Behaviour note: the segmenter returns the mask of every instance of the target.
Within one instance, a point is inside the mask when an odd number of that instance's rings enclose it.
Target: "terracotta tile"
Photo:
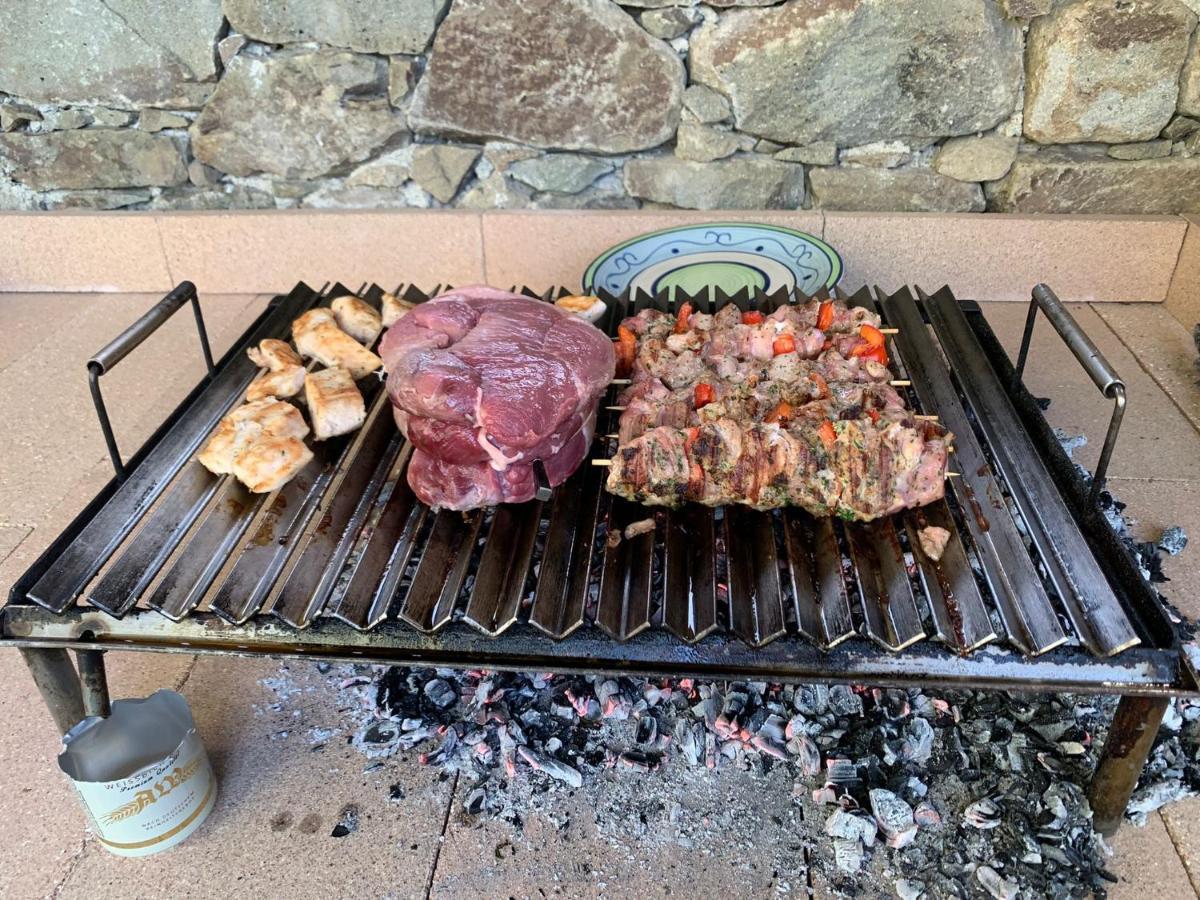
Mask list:
[[[1136,479],[1112,479],[1108,486],[1115,496],[1126,504],[1125,513],[1136,522],[1132,530],[1138,540],[1157,541],[1166,527],[1181,526],[1189,537],[1190,545],[1177,556],[1163,556],[1163,572],[1171,581],[1157,586],[1160,592],[1183,613],[1194,620],[1200,620],[1200,482],[1183,483]]]
[[[917,284],[930,291],[948,283],[958,297],[980,300],[1028,300],[1032,286],[1039,281],[1049,283],[1063,300],[1161,301],[1165,296],[1185,227],[1178,217],[1055,216],[849,213],[827,212],[824,239],[842,254],[848,268],[842,284],[852,290],[868,283],[891,291],[905,284]]]
[[[1160,817],[1154,814],[1142,829],[1125,823],[1110,843],[1115,855],[1109,862],[1108,869],[1120,879],[1109,887],[1109,900],[1144,900],[1150,890],[1156,900],[1195,900],[1196,895],[1180,858]]]
[[[58,893],[61,898],[195,898],[256,896],[310,898],[384,896],[422,898],[453,782],[433,770],[416,766],[408,755],[386,761],[384,767],[364,774],[365,758],[346,743],[345,714],[338,707],[336,683],[352,671],[347,666],[325,676],[305,662],[286,666],[267,660],[201,657],[183,689],[220,782],[217,805],[204,825],[184,843],[163,854],[138,860],[118,858],[91,842]],[[359,807],[359,830],[337,839],[330,834],[347,804]],[[285,695],[267,688],[260,679],[279,679],[289,686]],[[318,750],[312,729],[336,729]],[[398,785],[404,800],[389,800],[389,785]],[[80,837],[83,821],[80,815],[73,833]]]
[[[1196,427],[1200,429],[1200,358],[1190,330],[1170,314],[1165,305],[1096,304],[1094,309],[1136,357],[1140,365],[1171,398]]]
[[[1178,852],[1191,881],[1193,887],[1200,897],[1200,797],[1194,797],[1165,807],[1161,813],[1167,830]]]
[[[193,280],[201,290],[221,292],[283,292],[302,280],[315,287],[337,279],[354,288],[368,280],[390,287],[402,281],[429,287],[439,283],[468,284],[484,280],[479,214],[467,211],[391,210],[387,211],[266,211],[162,213],[159,219],[171,271],[176,278]]]
[[[2,212],[0,220],[0,291],[97,291],[114,292],[167,291],[173,286],[153,214],[132,212],[110,213],[81,212],[57,213]]]
[[[566,211],[492,211],[483,213],[483,229],[488,283],[501,287],[525,285],[539,289],[560,285],[578,291],[584,271],[594,258],[611,246],[635,236],[665,228],[710,222],[733,221],[752,221],[799,229],[820,236],[822,213],[799,210],[790,212],[768,211],[739,212],[729,211],[592,211],[585,213]]]
[[[1071,304],[1070,311],[1127,384],[1128,406],[1120,436],[1110,467],[1109,476],[1174,480],[1200,480],[1200,434],[1090,306]],[[1111,413],[1112,402],[1104,399],[1046,319],[1039,317],[1026,370],[1026,384],[1034,395],[1052,399],[1046,416],[1051,425],[1063,428],[1069,435],[1083,434],[1088,437],[1087,445],[1075,451],[1075,459],[1091,469],[1098,459]],[[984,303],[984,313],[1012,359],[1017,357],[1026,311],[1023,304]]]
[[[1187,226],[1187,232],[1181,247],[1166,299],[1166,308],[1190,330],[1200,319],[1200,216],[1184,216]]]

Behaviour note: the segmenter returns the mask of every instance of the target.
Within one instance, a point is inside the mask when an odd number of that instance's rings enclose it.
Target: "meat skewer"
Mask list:
[[[721,419],[693,428],[658,427],[620,447],[611,462],[606,487],[613,494],[647,505],[676,506],[687,501],[713,506],[738,502],[760,510],[797,505],[818,516],[835,515],[848,520],[867,521],[937,500],[943,495],[947,453],[947,431],[931,423],[873,423],[868,419],[830,422],[787,429],[767,424],[747,424]]]
[[[624,443],[657,426],[688,427],[723,418],[749,424],[758,422],[788,424],[807,420],[815,422],[866,417],[876,422],[911,418],[899,393],[885,383],[828,382],[815,374],[799,381],[767,381],[754,385],[732,382],[700,383],[693,389],[668,390],[659,382],[646,381],[627,392],[626,405],[619,422],[620,440]]]
[[[798,505],[816,516],[835,515],[851,520],[868,521],[942,497],[951,435],[930,416],[915,417],[895,390],[912,382],[892,377],[881,320],[871,311],[838,303],[814,301],[780,308],[768,315],[728,305],[714,315],[696,313],[685,303],[674,316],[648,309],[622,322],[615,345],[621,370],[630,376],[613,409],[621,410],[616,456],[608,464],[607,490],[619,496],[650,505],[741,503],[759,509]]]

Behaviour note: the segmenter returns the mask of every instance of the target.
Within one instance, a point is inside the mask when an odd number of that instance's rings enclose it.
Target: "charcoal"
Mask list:
[[[754,810],[699,815],[674,800],[695,793],[688,785],[729,777],[789,777],[797,810],[812,797],[826,812],[798,825],[796,847],[781,849],[791,867],[776,883],[804,884],[806,864],[821,868],[827,880],[865,896],[1008,897],[1018,885],[1022,896],[1103,897],[1110,882],[1103,841],[1094,833],[1084,789],[1104,740],[1115,698],[805,686],[480,672],[454,673],[425,668],[356,669],[334,665],[327,677],[351,699],[341,705],[356,723],[315,723],[299,729],[292,714],[294,688],[272,683],[280,702],[269,706],[276,730],[320,744],[342,730],[387,792],[391,759],[413,747],[424,765],[463,776],[463,815],[500,819],[519,832],[532,815],[560,829],[567,822],[554,796],[608,775],[596,801],[596,825],[611,840],[663,841],[694,848],[735,833],[756,834],[734,823],[754,820]],[[1200,700],[1172,702],[1128,812],[1134,822],[1200,787]],[[633,801],[633,784],[651,797],[659,780],[674,786],[662,803]]]
[[[821,760],[820,754],[815,744],[807,734],[799,734],[788,741],[788,748],[797,758],[797,763],[802,774],[806,777],[814,777],[820,772]]]
[[[545,773],[555,779],[574,787],[580,787],[582,783],[582,777],[578,770],[551,757],[539,754],[525,746],[521,745],[516,748],[517,754],[534,769]]]
[[[359,827],[359,808],[353,804],[347,804],[340,812],[337,822],[331,832],[331,836],[335,838],[345,837],[357,831]]]
[[[928,763],[933,747],[934,731],[932,726],[925,718],[915,717],[910,720],[905,729],[905,737],[901,749],[901,758],[908,762],[923,764]]]
[[[825,712],[829,707],[830,688],[824,685],[804,685],[797,688],[794,696],[793,705],[796,711],[806,716],[817,716]]]
[[[480,814],[483,810],[486,798],[486,794],[484,790],[480,788],[475,788],[469,792],[463,802],[464,811],[469,815],[475,816]]]
[[[1164,529],[1156,545],[1164,552],[1172,556],[1176,556],[1186,548],[1188,539],[1182,527],[1174,526]]]
[[[897,880],[894,887],[899,900],[922,900],[926,895],[926,887],[924,883],[920,881],[903,878]]]
[[[917,826],[914,820],[913,811],[909,804],[892,792],[884,789],[872,789],[869,794],[871,811],[880,830],[891,848],[904,848],[916,838]]]
[[[834,838],[832,843],[834,851],[835,864],[840,871],[847,873],[856,873],[861,869],[865,859],[863,844],[859,841],[842,838]]]
[[[636,742],[640,744],[651,744],[657,741],[658,735],[657,720],[652,716],[647,716],[640,719],[638,723],[635,738]]]
[[[848,812],[838,808],[826,820],[824,828],[825,833],[831,837],[857,841],[866,847],[873,847],[876,841],[877,827],[876,822],[869,817]]]
[[[1001,824],[1000,809],[993,801],[986,797],[969,805],[964,812],[963,816],[965,823],[975,828],[983,830],[996,828]]]
[[[913,811],[914,822],[921,827],[929,827],[940,825],[942,820],[940,814],[932,804],[923,801]]]
[[[1144,825],[1149,815],[1167,804],[1190,796],[1194,791],[1177,778],[1166,781],[1159,782],[1136,789],[1131,798],[1126,813],[1135,824]]]
[[[1006,880],[994,869],[986,865],[981,865],[976,870],[975,875],[980,885],[986,890],[989,895],[997,900],[1015,900],[1019,891],[1019,885],[1011,881]]]
[[[862,698],[845,685],[834,685],[829,690],[829,708],[837,716],[857,716],[863,714],[863,705]]]

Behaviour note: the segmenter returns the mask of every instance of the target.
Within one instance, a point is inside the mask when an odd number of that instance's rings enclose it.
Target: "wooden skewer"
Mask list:
[[[625,406],[606,406],[605,409],[615,411],[623,411],[628,408]]]
[[[627,379],[615,378],[610,383],[614,385],[627,385],[631,383],[631,379]]]
[[[931,415],[915,414],[912,418],[919,420],[934,421],[938,421],[939,416],[935,415]]]
[[[592,459],[591,462],[594,466],[608,467],[612,466],[613,462],[611,459]]]
[[[900,330],[897,328],[880,328],[879,330],[881,334],[888,335],[896,335],[900,333]]]
[[[898,387],[906,387],[911,386],[912,382],[909,380],[892,380],[890,383],[891,386]]]

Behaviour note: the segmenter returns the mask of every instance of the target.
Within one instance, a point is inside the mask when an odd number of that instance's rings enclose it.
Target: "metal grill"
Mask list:
[[[898,331],[890,349],[914,410],[935,415],[956,435],[953,468],[960,470],[943,501],[867,525],[813,518],[797,508],[766,513],[739,507],[651,511],[603,492],[603,469],[586,464],[548,500],[472,512],[432,511],[416,500],[404,477],[410,450],[394,426],[386,392],[374,377],[361,383],[369,413],[356,434],[315,444],[312,464],[274,495],[252,495],[230,476],[213,476],[191,458],[257,372],[243,351],[265,337],[286,337],[297,314],[349,291],[339,285],[319,293],[302,284],[275,302],[128,466],[16,585],[2,618],[7,639],[30,642],[86,638],[98,644],[398,658],[480,665],[831,677],[988,682],[1034,678],[1047,687],[1126,684],[1145,691],[1179,685],[1187,665],[1160,603],[1102,520],[978,312],[959,303],[945,287],[933,295],[860,291],[846,301],[875,309]],[[602,297],[610,308],[602,325],[612,330],[621,317],[651,303],[665,309],[686,299],[709,311],[726,302],[769,310],[791,297]],[[929,524],[947,528],[952,538],[939,562],[923,554],[916,532]],[[593,456],[610,456],[617,413],[602,410]],[[654,531],[612,544],[606,537],[651,514],[659,519]],[[382,291],[373,285],[356,293],[377,306]],[[426,297],[412,286],[401,293],[418,303]]]

